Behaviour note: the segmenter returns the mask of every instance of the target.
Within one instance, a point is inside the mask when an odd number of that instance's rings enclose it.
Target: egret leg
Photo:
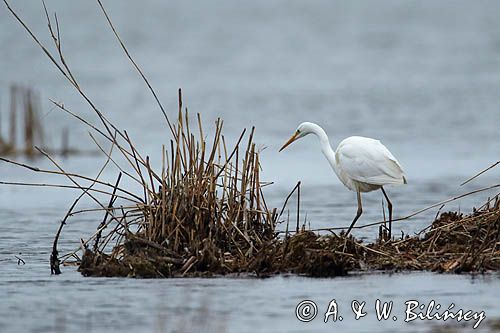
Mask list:
[[[347,237],[349,234],[351,230],[359,218],[362,214],[362,207],[361,194],[359,190],[357,192],[357,198],[358,206],[357,213],[348,230],[345,236]]]
[[[381,189],[386,200],[388,205],[389,217],[389,229],[388,233],[389,239],[391,239],[392,221],[392,205],[391,201],[390,201],[388,196],[382,186]]]

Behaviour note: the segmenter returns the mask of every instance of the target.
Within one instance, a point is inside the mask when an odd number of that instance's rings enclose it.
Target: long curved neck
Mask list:
[[[318,125],[314,126],[314,127],[312,132],[317,136],[320,142],[322,152],[335,172],[337,172],[337,165],[335,156],[335,152],[332,148],[330,144],[329,139],[325,131]]]

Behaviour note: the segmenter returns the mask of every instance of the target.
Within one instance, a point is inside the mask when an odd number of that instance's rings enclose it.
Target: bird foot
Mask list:
[[[379,243],[383,243],[388,241],[392,238],[391,237],[389,230],[386,226],[380,225],[379,228],[379,232],[378,241]]]

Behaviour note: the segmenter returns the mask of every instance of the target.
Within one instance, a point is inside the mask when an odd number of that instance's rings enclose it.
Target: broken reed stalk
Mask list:
[[[95,239],[93,250],[96,252],[98,248],[100,240],[102,229],[106,224],[109,215],[109,211],[112,209],[115,202],[117,198],[116,193],[118,187],[123,173],[119,173],[112,195],[111,195],[109,203],[102,222],[101,223],[98,228],[100,231],[97,235]]]
[[[103,166],[101,168],[95,180],[87,187],[83,189],[82,193],[78,196],[70,207],[68,211],[65,216],[61,222],[54,239],[50,261],[51,273],[56,275],[61,274],[59,265],[60,265],[59,253],[57,248],[59,239],[63,228],[66,224],[68,218],[74,214],[76,206],[81,199],[91,190],[99,191],[92,188],[97,184],[97,180],[106,168],[110,160],[110,156],[113,150],[113,146],[112,146],[107,159]],[[111,195],[112,198],[116,198],[116,190],[118,185],[118,181]],[[108,212],[106,211],[106,217]],[[121,177],[120,173],[119,180]]]
[[[35,114],[33,100],[32,102],[33,97],[30,90],[27,90],[26,94],[24,97],[24,112],[25,110],[24,117],[24,141],[25,145],[24,150],[27,156],[33,156],[34,152],[34,148],[35,142],[34,140],[35,136],[34,134],[37,129],[36,127],[37,123],[34,118]]]
[[[297,185],[298,186],[297,191],[297,210],[296,227],[296,233],[300,232],[299,231],[300,215],[300,188],[301,182],[299,181]]]
[[[10,149],[14,149],[15,146],[16,148],[17,126],[17,122],[16,118],[17,112],[17,90],[16,86],[11,86],[10,95],[10,130],[9,135],[10,133],[10,138],[9,143]]]

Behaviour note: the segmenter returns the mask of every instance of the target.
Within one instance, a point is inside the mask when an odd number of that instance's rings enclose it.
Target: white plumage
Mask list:
[[[293,136],[284,144],[280,151],[296,140],[310,134],[316,135],[320,141],[321,149],[335,173],[343,184],[349,189],[357,192],[358,206],[357,214],[347,232],[348,234],[362,213],[361,192],[366,192],[381,189],[388,203],[389,213],[389,237],[391,234],[392,210],[392,205],[383,187],[386,185],[398,185],[407,183],[405,174],[400,164],[392,154],[379,140],[358,136],[352,136],[345,139],[339,144],[336,151],[332,150],[328,137],[323,129],[319,125],[308,122],[300,124]]]
[[[357,136],[353,136],[343,140],[338,146],[335,152],[335,162],[339,172],[338,175],[341,180],[350,190],[355,191],[360,187],[361,192],[368,192],[379,188],[385,185],[397,185],[406,183],[406,178],[400,164],[387,148],[379,141],[374,139]]]

